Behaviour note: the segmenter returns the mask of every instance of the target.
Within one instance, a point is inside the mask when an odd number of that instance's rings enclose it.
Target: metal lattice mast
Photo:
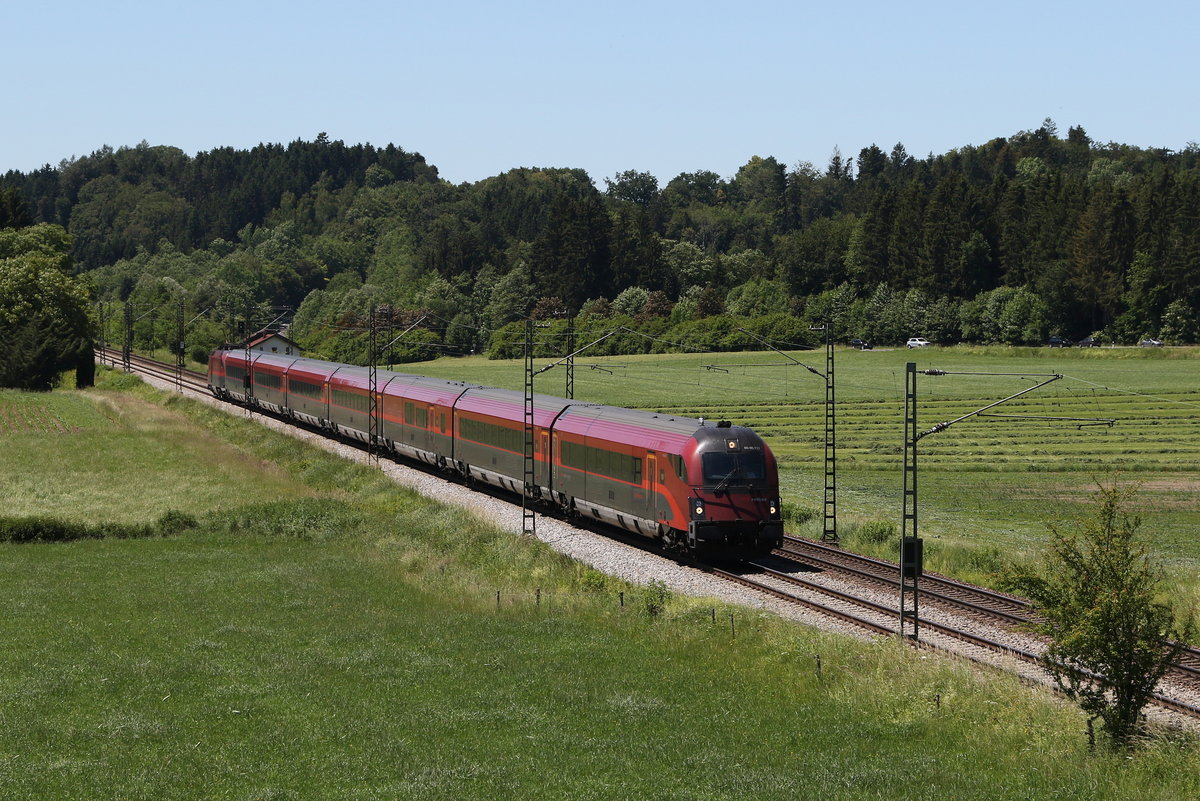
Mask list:
[[[534,439],[533,368],[533,320],[527,318],[525,326],[524,363],[524,461],[522,503],[523,523],[523,534],[536,536],[536,514],[533,508],[536,489],[534,465]]]
[[[835,364],[831,324],[827,321],[824,326],[826,355],[825,388],[825,454],[824,521],[822,541],[836,544],[839,540],[837,531],[836,436],[835,391]]]
[[[1019,377],[1023,380],[1039,377],[1046,380],[951,420],[938,423],[924,432],[917,430],[917,373],[915,363],[909,362],[906,369],[906,395],[904,429],[904,503],[900,549],[900,569],[901,581],[899,634],[916,640],[919,634],[919,602],[918,583],[923,571],[922,541],[918,535],[917,444],[922,437],[941,432],[962,421],[987,414],[996,407],[1032,392],[1064,377],[1060,374],[999,373],[973,372],[949,372],[937,369],[926,369],[924,374],[934,376],[958,375],[999,376]],[[1094,425],[1113,425],[1116,420],[1109,418],[1087,418],[1035,415],[1001,415],[993,414],[989,416],[1023,419],[1069,422],[1080,427]]]
[[[98,309],[99,328],[98,335],[98,340],[100,355],[100,362],[102,366],[105,364],[105,359],[107,351],[107,344],[106,339],[107,335],[106,324],[107,326],[106,305],[103,301],[99,301],[97,305]]]
[[[372,306],[370,313],[368,372],[369,372],[368,445],[368,456],[370,461],[377,466],[380,458],[379,449],[379,434],[380,422],[379,415],[377,363],[379,359],[378,346],[378,317],[376,308]]]
[[[124,342],[122,350],[122,365],[125,372],[131,372],[131,358],[133,334],[133,307],[131,301],[126,301],[124,305]]]
[[[918,536],[917,491],[917,408],[916,363],[908,362],[906,368],[906,382],[904,432],[903,505],[900,556],[900,594],[899,633],[901,637],[919,638],[919,584],[921,557],[921,542]]]
[[[566,334],[566,351],[567,353],[565,365],[565,393],[564,397],[568,399],[574,399],[574,386],[575,380],[574,371],[575,341],[575,321],[573,317],[568,319]]]
[[[253,416],[254,392],[252,350],[251,346],[253,329],[251,319],[251,309],[248,303],[246,307],[244,352],[245,366],[244,391],[245,403],[248,415]]]
[[[385,355],[386,369],[393,370],[393,346],[396,340],[394,339],[395,317],[393,307],[388,304],[385,308],[386,329],[385,334],[388,341],[384,356]]]
[[[183,372],[185,364],[185,344],[184,339],[185,335],[184,312],[184,302],[180,301],[177,307],[176,377],[176,384],[178,392],[183,392]]]

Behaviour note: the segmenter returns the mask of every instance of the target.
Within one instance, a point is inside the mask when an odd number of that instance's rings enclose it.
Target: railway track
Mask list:
[[[185,387],[208,394],[208,378],[206,374],[186,369],[179,371],[177,367],[134,354],[130,358],[130,366],[132,370],[166,381],[174,383],[181,388]],[[123,353],[119,350],[110,348],[100,349],[95,349],[96,358],[102,363],[116,367],[122,364]]]
[[[939,609],[957,609],[987,625],[993,625],[1014,631],[1034,621],[1035,615],[1029,600],[963,582],[933,573],[925,573],[920,580],[921,604],[930,604]],[[779,556],[805,565],[898,592],[900,584],[897,564],[844,551],[826,544],[788,535],[783,547],[775,552]],[[1188,646],[1171,672],[1176,679],[1200,686],[1200,649]]]
[[[1030,620],[1031,606],[1027,600],[968,584],[932,573],[926,573],[920,578],[922,602],[933,601],[941,606],[959,609],[987,620],[997,619],[1013,625],[1025,624]],[[783,548],[774,552],[780,556],[823,570],[832,571],[899,591],[898,566],[893,563],[844,551],[822,543],[787,535]]]
[[[695,566],[721,579],[856,626],[875,635],[896,636],[897,609],[865,597],[881,589],[899,592],[898,566],[894,563],[852,553],[822,543],[788,535],[782,548],[773,551],[774,566],[762,560],[744,562],[733,568],[704,564]],[[950,619],[965,618],[970,623],[998,628],[1011,632],[1032,619],[1032,607],[1027,600],[930,573],[921,577],[921,602],[945,613]],[[991,654],[1002,654],[1030,664],[1039,664],[1041,653],[971,631],[964,625],[953,625],[921,616],[920,627],[950,641],[956,641]],[[207,375],[139,356],[130,356],[131,370],[208,396]],[[1200,649],[1188,648],[1175,667],[1174,677],[1189,684],[1200,685]],[[863,591],[840,590],[795,575],[797,568],[836,576]],[[1161,706],[1191,717],[1200,718],[1200,707],[1157,693],[1153,701]],[[122,352],[109,349],[97,352],[97,359],[115,366],[121,364]],[[928,639],[913,644],[963,655],[961,651]],[[647,542],[636,542],[637,547],[647,548]],[[348,443],[366,449],[361,443]]]

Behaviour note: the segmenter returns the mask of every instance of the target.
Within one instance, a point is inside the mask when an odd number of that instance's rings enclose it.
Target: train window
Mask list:
[[[459,425],[459,432],[461,437],[486,445],[519,453],[523,453],[524,443],[524,430],[513,429],[469,418],[460,418]]]
[[[582,470],[586,469],[585,456],[586,452],[584,446],[568,441],[560,441],[560,459],[565,466],[575,469]]]
[[[595,447],[582,445],[566,441],[560,441],[559,448],[560,460],[565,467],[581,470],[631,483],[640,484],[642,480],[643,466],[642,458]]]
[[[420,407],[415,410],[415,424],[421,428],[428,428],[428,410],[424,407]]]
[[[332,393],[332,400],[334,404],[349,409],[364,412],[369,411],[369,400],[367,396],[339,389],[334,389]]]
[[[740,482],[755,482],[762,481],[766,475],[765,460],[763,454],[757,451],[729,452],[717,451],[702,454],[704,482],[710,484],[725,482],[735,483]]]
[[[411,402],[405,402],[404,407],[404,420],[405,424],[412,425],[415,423],[415,405]]]
[[[226,375],[228,379],[244,380],[246,375],[245,368],[239,365],[227,365],[226,370]]]
[[[318,384],[294,378],[289,378],[288,385],[291,393],[305,397],[316,399],[320,399],[322,387]]]
[[[282,380],[280,376],[263,372],[255,372],[254,377],[255,384],[262,387],[279,390],[282,385]]]
[[[766,477],[766,473],[765,460],[762,452],[756,451],[743,451],[739,456],[739,465],[741,478],[751,481],[760,481]]]
[[[674,475],[686,481],[686,470],[684,464],[683,457],[677,454],[664,454],[666,461]],[[666,480],[664,474],[661,480]]]
[[[703,453],[702,459],[704,478],[705,483],[713,483],[721,481],[727,478],[732,480],[737,470],[737,464],[736,453],[718,452]]]

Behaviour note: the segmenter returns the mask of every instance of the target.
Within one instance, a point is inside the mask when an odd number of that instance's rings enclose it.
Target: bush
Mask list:
[[[782,516],[784,520],[786,528],[793,529],[817,518],[820,513],[817,509],[805,506],[799,506],[785,501],[782,505]]]
[[[670,594],[666,584],[659,580],[653,580],[647,586],[644,598],[644,607],[649,617],[657,619],[665,610]]]
[[[359,532],[365,519],[363,515],[350,504],[341,500],[309,498],[299,500],[273,501],[250,505],[231,511],[224,522],[229,531],[248,535],[284,537],[312,541],[342,538],[355,532]]]
[[[899,540],[899,534],[894,523],[876,520],[872,520],[864,523],[853,529],[851,533],[852,538],[860,542],[875,545],[883,544],[891,540]]]
[[[195,517],[187,513],[172,509],[164,513],[155,523],[155,528],[160,535],[167,536],[175,534],[198,527],[198,522]]]
[[[153,530],[150,526],[113,523],[91,524],[65,520],[49,516],[0,517],[0,542],[22,543],[43,542],[69,542],[85,539],[124,538],[137,538],[153,536]]]

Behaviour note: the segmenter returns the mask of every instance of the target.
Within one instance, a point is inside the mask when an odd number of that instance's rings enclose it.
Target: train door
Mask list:
[[[644,516],[645,518],[657,521],[659,517],[657,510],[659,506],[657,497],[658,487],[657,454],[649,450],[646,455],[646,468],[643,474],[647,477],[647,501]]]
[[[434,432],[437,415],[436,407],[432,404],[427,404],[427,410],[425,416],[425,430],[423,434],[425,448],[432,452],[437,452],[436,440]]]
[[[535,479],[539,486],[550,487],[551,468],[553,463],[550,445],[550,431],[543,429],[540,433],[539,443],[535,455]]]

